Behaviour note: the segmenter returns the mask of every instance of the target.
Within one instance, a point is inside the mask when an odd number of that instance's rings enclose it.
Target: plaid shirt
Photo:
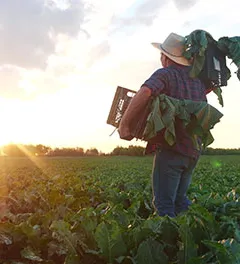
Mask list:
[[[146,86],[152,90],[152,95],[156,96],[162,93],[175,98],[180,99],[187,99],[195,101],[207,101],[206,94],[205,86],[199,79],[195,78],[194,79],[189,77],[189,73],[190,67],[177,64],[174,64],[166,68],[162,68],[155,71],[149,79],[144,82],[143,86]],[[180,121],[176,119],[175,125],[176,135],[176,142],[173,146],[169,146],[164,139],[163,136],[164,131],[161,131],[156,139],[148,142],[146,149],[146,154],[150,153],[156,150],[156,148],[164,148],[171,149],[186,156],[194,158],[199,158],[200,153],[194,146],[192,141],[190,137]]]

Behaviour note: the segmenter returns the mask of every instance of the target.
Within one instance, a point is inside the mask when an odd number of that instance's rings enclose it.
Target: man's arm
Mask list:
[[[148,104],[149,100],[151,96],[151,89],[146,86],[142,86],[140,89],[132,99],[123,116],[120,122],[119,128],[118,131],[121,139],[129,140],[133,140],[133,136],[131,133],[131,126],[136,122],[136,118],[141,114],[141,111],[143,113]]]
[[[205,94],[208,94],[213,91],[213,92],[220,87],[209,87],[205,89]]]
[[[217,88],[208,88],[205,90],[205,94],[208,94],[216,89]]]

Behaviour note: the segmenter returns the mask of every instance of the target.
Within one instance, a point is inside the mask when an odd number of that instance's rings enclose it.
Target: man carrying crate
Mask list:
[[[153,164],[152,186],[153,190],[153,204],[157,212],[161,216],[167,215],[173,218],[180,213],[187,210],[190,204],[186,194],[191,181],[192,174],[200,156],[201,150],[193,141],[186,128],[177,117],[175,121],[176,142],[170,145],[160,132],[156,138],[148,141],[146,152],[155,152]],[[184,38],[172,32],[161,45],[159,42],[152,45],[160,50],[162,68],[155,71],[143,84],[131,101],[121,120],[118,131],[121,139],[130,140],[134,137],[130,127],[146,108],[150,99],[163,94],[172,98],[202,103],[207,101],[206,94],[208,92],[202,81],[197,78],[190,78],[189,74],[191,62],[185,58],[182,54],[184,50]],[[196,141],[201,145],[201,139],[199,136]]]

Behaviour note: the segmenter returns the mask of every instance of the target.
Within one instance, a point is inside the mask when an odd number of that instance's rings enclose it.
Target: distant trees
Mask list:
[[[0,149],[0,155],[3,155],[11,157],[41,156],[49,157],[62,156],[76,157],[81,156],[101,156],[105,155],[118,156],[145,156],[145,147],[131,145],[128,147],[124,147],[118,146],[114,148],[112,152],[108,154],[103,153],[99,151],[95,148],[91,148],[84,151],[84,149],[80,147],[70,148],[71,147],[65,148],[56,148],[52,149],[51,147],[40,144],[36,145],[11,144],[1,147]],[[240,148],[232,149],[226,149],[218,148],[214,149],[212,148],[208,148],[203,151],[202,155],[240,155]]]
[[[33,156],[47,156],[51,157],[56,156],[83,156],[88,154],[86,153],[85,153],[83,148],[78,147],[74,148],[58,148],[52,149],[51,147],[45,146],[41,144],[35,146],[35,145],[12,144],[11,144],[4,146],[1,149],[0,153],[4,154],[6,156],[16,157]],[[97,149],[93,149],[95,153],[98,153]]]
[[[97,149],[95,148],[90,148],[92,149],[87,149],[85,153],[87,156],[95,156],[99,155],[99,153]]]
[[[11,144],[3,147],[2,148],[2,152],[7,156],[25,156],[24,152],[22,151],[20,147],[16,145]]]
[[[48,154],[51,149],[50,147],[40,144],[35,146],[36,150],[35,152],[38,156],[42,156]]]
[[[47,156],[83,156],[84,154],[84,149],[82,148],[76,147],[78,148],[56,148],[52,150],[50,150],[47,154]]]
[[[143,156],[144,154],[145,148],[140,146],[135,146],[131,145],[128,147],[121,147],[119,146],[115,148],[114,149],[111,153],[111,155],[119,155],[136,156]]]
[[[137,156],[143,156],[145,151],[145,148],[140,146],[135,146],[131,145],[128,147],[123,147],[119,146],[115,148],[114,149],[110,154],[111,155],[118,155]],[[240,148],[231,149],[215,148],[217,149],[211,148],[206,148],[203,152],[202,154],[205,155],[240,155]]]
[[[91,148],[84,151],[84,149],[80,147],[71,148],[71,147],[56,148],[52,148],[41,144],[35,145],[12,144],[4,146],[0,149],[0,153],[4,154],[6,156],[15,157],[38,156],[52,157],[59,156],[67,156],[71,157],[86,156],[100,156],[107,155],[116,156],[120,155],[137,156],[143,156],[145,148],[140,146],[135,146],[131,145],[128,147],[121,147],[119,146],[115,148],[111,153],[107,154],[101,152],[96,148]]]
[[[35,146],[33,145],[14,144],[10,144],[2,147],[2,152],[7,156],[22,156],[20,157],[32,155],[37,156],[43,156],[47,154],[51,148],[40,144]]]
[[[230,149],[215,148],[207,148],[203,151],[203,155],[240,155],[240,148]]]

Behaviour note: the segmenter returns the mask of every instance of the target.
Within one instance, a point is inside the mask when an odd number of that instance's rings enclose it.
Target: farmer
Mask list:
[[[158,214],[161,216],[167,215],[174,218],[179,213],[187,210],[190,204],[186,194],[190,183],[193,171],[198,161],[200,154],[200,150],[193,143],[192,139],[180,121],[176,119],[175,125],[176,135],[176,141],[174,145],[169,145],[160,133],[156,140],[148,141],[146,149],[146,153],[155,152],[153,164],[152,180],[153,196],[153,204]],[[131,133],[131,125],[134,121],[145,109],[151,97],[155,97],[162,94],[178,99],[187,99],[192,101],[207,102],[205,85],[197,78],[193,79],[189,77],[189,73],[191,62],[182,56],[184,48],[184,38],[172,32],[161,45],[159,42],[152,45],[160,50],[161,62],[163,67],[155,71],[143,84],[140,89],[133,98],[122,118],[118,131],[121,139],[132,140],[133,136]],[[200,143],[201,139],[199,137],[198,142]]]

